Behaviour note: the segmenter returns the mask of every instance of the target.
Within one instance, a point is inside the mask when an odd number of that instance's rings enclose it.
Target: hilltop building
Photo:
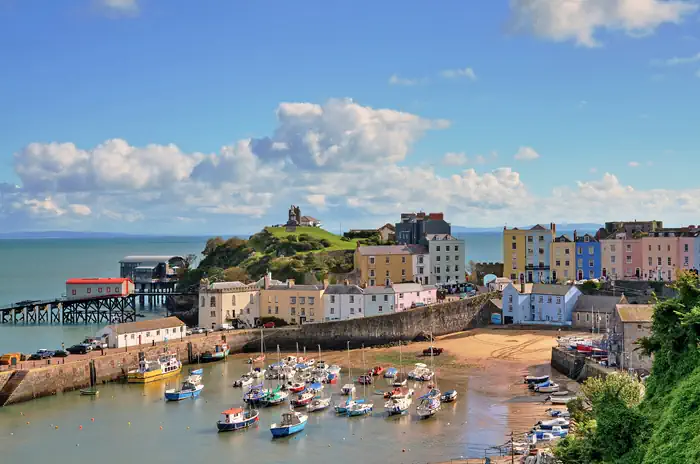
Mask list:
[[[395,234],[397,243],[407,245],[427,245],[425,236],[429,234],[451,234],[451,225],[445,221],[443,213],[428,213],[420,212],[418,213],[401,213],[400,222],[395,224]]]

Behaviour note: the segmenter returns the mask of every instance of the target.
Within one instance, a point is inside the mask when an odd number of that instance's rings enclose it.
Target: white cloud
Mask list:
[[[97,0],[98,4],[99,5],[108,11],[115,13],[122,14],[135,14],[139,12],[138,0]]]
[[[679,65],[692,64],[700,61],[700,52],[691,56],[681,57],[674,57],[664,60],[654,60],[651,64],[662,64],[668,66],[675,66]]]
[[[525,161],[529,161],[534,160],[539,158],[541,156],[533,148],[525,146],[521,146],[517,152],[514,156],[515,160]]]
[[[475,163],[478,164],[484,164],[486,163],[486,159],[482,154],[481,156],[480,154],[475,157]]]
[[[444,70],[440,73],[443,77],[452,79],[457,78],[465,78],[474,81],[478,79],[473,69],[468,67],[461,69],[456,69]]]
[[[698,4],[682,0],[509,0],[512,17],[512,24],[515,30],[528,32],[540,37],[557,41],[573,40],[579,45],[589,47],[601,45],[594,35],[601,30],[622,31],[633,37],[637,37],[653,33],[656,28],[665,23],[677,23],[698,10]]]
[[[413,86],[424,82],[424,80],[416,78],[409,78],[401,77],[396,74],[394,74],[389,78],[388,83],[391,85],[409,86]]]
[[[309,204],[314,206],[315,207],[320,209],[324,209],[326,206],[326,196],[322,194],[310,194],[312,195],[307,195],[306,199]]]
[[[442,163],[449,166],[458,166],[466,164],[468,161],[466,154],[462,152],[456,153],[458,152],[448,152],[443,156]]]
[[[630,167],[636,168],[634,167],[639,167],[640,163],[636,161],[630,161],[628,164],[629,168]]]

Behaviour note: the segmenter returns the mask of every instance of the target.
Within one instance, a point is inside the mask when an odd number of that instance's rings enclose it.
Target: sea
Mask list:
[[[161,237],[73,239],[0,239],[0,306],[24,300],[46,300],[59,297],[65,293],[65,281],[70,278],[87,277],[119,277],[120,260],[127,255],[182,255],[193,254],[200,257],[208,236],[193,237]],[[41,348],[56,349],[63,343],[67,346],[81,341],[87,336],[93,336],[102,327],[97,325],[64,326],[58,325],[20,325],[14,326],[0,325],[0,353],[15,351],[31,353]],[[466,261],[502,261],[502,234],[489,232],[458,235],[466,242]],[[160,317],[165,310],[160,307],[150,308],[146,306],[140,311],[147,317]]]

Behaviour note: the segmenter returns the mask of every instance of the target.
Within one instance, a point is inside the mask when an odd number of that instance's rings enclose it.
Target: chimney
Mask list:
[[[294,287],[295,281],[294,279],[287,279],[286,284],[287,284],[287,288],[290,288]]]
[[[343,281],[345,286],[348,286],[349,285],[349,281],[350,280],[346,279]]]
[[[574,230],[573,235],[573,241],[576,242],[577,240],[577,232],[578,231]]]
[[[269,289],[271,282],[271,272],[268,272],[264,277],[264,289]]]
[[[323,288],[324,290],[328,288],[329,284],[329,279],[325,278],[324,280],[323,278]]]
[[[550,223],[550,228],[555,235],[556,233],[556,224],[554,223]]]

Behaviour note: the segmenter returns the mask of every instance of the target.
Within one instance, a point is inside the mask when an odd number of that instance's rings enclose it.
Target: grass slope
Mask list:
[[[313,238],[319,239],[327,239],[331,244],[331,246],[320,251],[353,250],[357,247],[357,240],[353,239],[346,241],[341,240],[341,236],[336,235],[323,229],[316,227],[297,227],[295,232],[287,232],[285,227],[267,227],[264,229],[274,236],[281,239],[293,235],[298,237],[301,234],[306,234]]]

